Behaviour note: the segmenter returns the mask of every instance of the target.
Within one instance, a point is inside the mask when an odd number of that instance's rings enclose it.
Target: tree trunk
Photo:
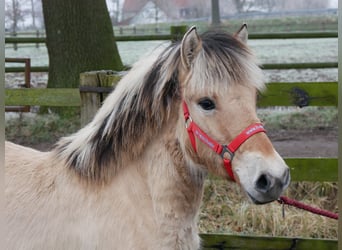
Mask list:
[[[246,0],[234,0],[235,5],[238,12],[238,13],[242,13],[243,12],[243,8],[246,3]]]
[[[212,19],[212,24],[213,26],[217,26],[220,25],[221,21],[220,18],[219,1],[220,0],[211,0]]]
[[[113,29],[105,0],[42,0],[45,23],[49,61],[49,67],[48,88],[79,87],[80,72],[95,70],[123,70],[123,65],[115,42]]]

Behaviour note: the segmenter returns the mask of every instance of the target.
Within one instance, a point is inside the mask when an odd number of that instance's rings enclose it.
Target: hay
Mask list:
[[[285,206],[285,216],[283,219],[282,206],[277,202],[260,206],[251,204],[241,192],[240,187],[234,183],[230,183],[223,180],[207,180],[204,195],[200,219],[199,228],[201,233],[226,233],[256,235],[302,237],[333,239],[337,239],[337,231],[338,225],[337,221],[294,208]],[[290,186],[285,195],[297,199],[314,206],[337,212],[337,183],[324,183],[294,182]]]

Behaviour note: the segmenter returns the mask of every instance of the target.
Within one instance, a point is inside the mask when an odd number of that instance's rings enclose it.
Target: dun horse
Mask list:
[[[196,224],[202,197],[204,180],[209,172],[230,180],[235,180],[253,203],[264,204],[277,199],[290,182],[289,170],[270,142],[256,114],[256,93],[264,87],[262,73],[253,54],[247,46],[247,30],[245,24],[236,34],[230,35],[223,32],[207,32],[199,36],[194,26],[187,32],[181,42],[172,44],[157,56],[137,63],[105,101],[93,120],[85,127],[69,137],[62,138],[51,152],[42,152],[6,142],[6,249],[200,249],[200,241]]]

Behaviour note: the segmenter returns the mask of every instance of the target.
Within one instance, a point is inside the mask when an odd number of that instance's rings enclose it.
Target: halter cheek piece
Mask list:
[[[222,157],[225,168],[228,174],[233,181],[235,181],[234,173],[233,172],[231,162],[237,149],[250,137],[258,133],[262,132],[266,132],[262,124],[260,123],[256,123],[252,124],[245,129],[227,145],[223,145],[218,143],[207,135],[206,133],[202,131],[199,127],[192,119],[190,115],[188,107],[185,101],[183,101],[183,108],[185,123],[192,146],[195,152],[197,153],[196,143],[195,136],[204,143],[214,151]]]

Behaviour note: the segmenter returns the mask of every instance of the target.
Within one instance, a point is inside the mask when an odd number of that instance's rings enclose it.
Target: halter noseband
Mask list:
[[[222,157],[225,168],[228,174],[233,181],[235,181],[234,173],[233,172],[231,162],[237,149],[250,137],[258,133],[262,132],[266,132],[262,124],[260,123],[256,123],[252,124],[245,129],[227,145],[223,145],[218,143],[201,130],[197,124],[193,121],[190,115],[188,107],[185,101],[183,101],[183,109],[186,127],[189,135],[190,141],[195,152],[197,153],[196,143],[195,136]]]

